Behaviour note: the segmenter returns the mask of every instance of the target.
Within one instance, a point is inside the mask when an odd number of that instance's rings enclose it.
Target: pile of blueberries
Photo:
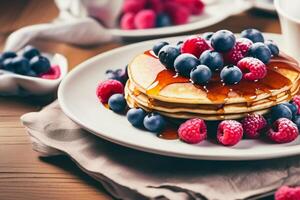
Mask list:
[[[294,122],[300,130],[300,115],[298,114],[300,109],[299,110],[298,105],[295,101],[299,100],[298,104],[300,101],[300,99],[298,100],[298,96],[294,98],[294,101],[286,102],[279,104],[273,107],[272,108],[269,114],[270,115],[268,119],[272,122],[271,123],[281,118],[285,118],[290,120]]]
[[[29,45],[24,48],[18,52],[10,51],[3,52],[0,56],[0,69],[9,71],[17,74],[35,77],[38,77],[43,74],[48,72],[50,70],[51,66],[49,59],[44,56],[41,55],[40,51],[36,48],[30,45]]]
[[[240,68],[236,66],[236,63],[231,63],[225,62],[225,57],[230,52],[232,57],[237,56],[240,54],[245,54],[244,57],[253,57],[258,59],[265,64],[269,62],[272,56],[277,56],[279,53],[279,48],[273,41],[269,40],[265,41],[261,32],[256,29],[247,29],[241,32],[241,38],[248,40],[251,44],[248,49],[238,49],[242,47],[237,47],[237,42],[238,40],[233,33],[227,30],[220,30],[214,33],[212,32],[205,33],[201,36],[195,36],[184,41],[177,43],[177,45],[172,45],[166,42],[159,42],[153,46],[153,51],[155,55],[157,55],[160,61],[167,69],[174,70],[180,75],[190,78],[193,83],[202,85],[208,83],[211,79],[214,72],[220,72],[220,77],[223,82],[228,85],[237,83],[242,79],[243,73]]]

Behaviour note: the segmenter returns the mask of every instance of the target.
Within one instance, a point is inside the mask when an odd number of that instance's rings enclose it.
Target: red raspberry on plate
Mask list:
[[[156,15],[154,11],[149,9],[144,9],[146,10],[142,10],[137,13],[134,20],[135,27],[139,29],[144,29],[153,28],[155,27],[156,19]]]
[[[123,94],[124,92],[124,87],[122,83],[116,80],[110,79],[105,81],[104,81],[99,84],[97,88],[96,94],[99,99],[102,103],[107,103],[109,98],[114,94],[121,93],[119,94]]]
[[[164,7],[165,12],[170,16],[173,24],[177,25],[184,24],[188,22],[188,19],[190,14],[188,8],[185,7],[175,2],[170,2],[172,1],[168,2],[167,2]]]
[[[162,12],[163,8],[163,2],[162,4],[161,0],[147,0],[146,7],[147,9],[151,9],[152,10],[156,13],[158,13]]]
[[[296,187],[294,188],[286,186],[283,186],[281,187],[276,191],[275,196],[275,200],[300,200],[300,187]]]
[[[258,114],[250,114],[244,118],[242,122],[244,133],[247,138],[252,138],[250,139],[258,138],[260,135],[262,131],[263,131],[267,124],[267,122],[263,116]]]
[[[242,124],[237,121],[233,120],[223,120],[219,125],[217,131],[217,138],[218,142],[226,146],[232,146],[236,144],[242,139],[243,135],[243,129]]]
[[[297,126],[290,120],[286,118],[280,118],[273,123],[273,126],[267,133],[268,138],[272,141],[276,143],[286,143],[291,142],[297,138],[299,134],[299,132]]]
[[[252,42],[252,41],[246,38],[238,38],[236,42],[232,50],[231,50],[223,55],[225,63],[230,64],[235,64],[235,65],[242,59],[247,55],[248,51],[253,43]]]
[[[40,76],[41,78],[46,79],[52,79],[50,80],[58,79],[61,75],[61,71],[59,66],[55,65],[53,66],[52,66],[48,72],[41,75]]]
[[[190,37],[184,41],[181,47],[181,53],[188,53],[192,54],[198,58],[199,58],[202,53],[206,50],[212,49],[211,48],[205,39],[204,39],[199,36],[195,35]]]
[[[243,78],[247,80],[254,81],[261,79],[263,79],[267,74],[267,68],[265,64],[263,62],[256,58],[250,57],[246,57],[239,61],[237,65],[243,72],[247,72],[243,75]]]
[[[188,120],[187,121],[180,125],[179,129],[178,130],[179,138],[183,141],[187,143],[193,144],[198,143],[206,139],[207,135],[207,128],[205,123],[202,119],[196,118]]]
[[[132,12],[132,13],[136,13],[143,9],[145,6],[146,0],[125,0],[123,4],[123,5],[122,9],[123,13]]]
[[[297,115],[298,114],[300,114],[300,95],[297,95],[293,97],[293,102],[297,105],[298,109]]]
[[[187,8],[188,8],[189,12],[194,15],[199,15],[203,13],[205,6],[205,4],[200,0],[176,0],[173,2],[175,2]]]
[[[134,20],[135,16],[134,13],[133,13],[127,12],[129,13],[125,13],[121,18],[120,25],[122,29],[126,30],[130,30],[135,29]]]

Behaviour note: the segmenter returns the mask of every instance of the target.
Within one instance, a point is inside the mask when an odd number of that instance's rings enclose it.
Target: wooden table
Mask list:
[[[113,199],[104,190],[100,184],[80,171],[67,157],[39,158],[37,153],[31,149],[31,143],[19,120],[20,116],[25,113],[39,110],[44,103],[41,99],[31,98],[22,98],[0,97],[0,199],[6,200],[49,199],[63,200],[68,199],[85,199],[96,200]],[[6,38],[10,32],[27,25],[48,22],[52,20],[58,12],[52,0],[12,0],[10,1],[1,1],[0,13],[0,44],[3,47]],[[275,15],[262,13],[257,11],[250,11],[230,18],[220,23],[200,31],[213,31],[225,28],[232,30],[234,32],[238,32],[250,26],[260,29],[261,31],[279,33],[280,29],[278,20]],[[101,46],[82,48],[54,42],[39,41],[37,45],[43,49],[52,52],[58,52],[64,54],[69,60],[71,68],[88,58],[113,48],[124,45],[125,44],[112,42]]]

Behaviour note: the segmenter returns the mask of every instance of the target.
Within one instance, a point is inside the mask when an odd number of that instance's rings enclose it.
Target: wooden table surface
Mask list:
[[[113,199],[110,195],[106,193],[101,185],[83,173],[73,164],[71,160],[65,157],[39,158],[38,154],[32,150],[30,140],[22,126],[19,119],[22,114],[33,111],[39,110],[45,102],[38,98],[28,98],[0,97],[0,200],[52,199],[62,200],[71,199],[79,199],[102,200]],[[0,11],[0,42],[2,48],[6,38],[12,31],[25,26],[38,23],[45,23],[50,21],[57,15],[58,11],[52,0],[16,0],[6,1],[0,0],[1,4]],[[280,33],[280,29],[279,22],[276,15],[268,14],[253,10],[231,17],[224,21],[204,30],[193,32],[213,31],[224,28],[232,30],[234,32],[239,32],[248,27],[254,27],[266,32]],[[70,67],[72,68],[86,59],[98,54],[125,44],[113,42],[99,46],[83,48],[55,42],[38,41],[37,45],[46,51],[63,53],[69,60]]]

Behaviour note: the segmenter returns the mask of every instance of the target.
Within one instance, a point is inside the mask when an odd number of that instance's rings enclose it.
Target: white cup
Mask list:
[[[285,45],[285,52],[292,56],[299,61],[300,61],[300,0],[275,0],[274,3],[280,19],[281,27]]]

